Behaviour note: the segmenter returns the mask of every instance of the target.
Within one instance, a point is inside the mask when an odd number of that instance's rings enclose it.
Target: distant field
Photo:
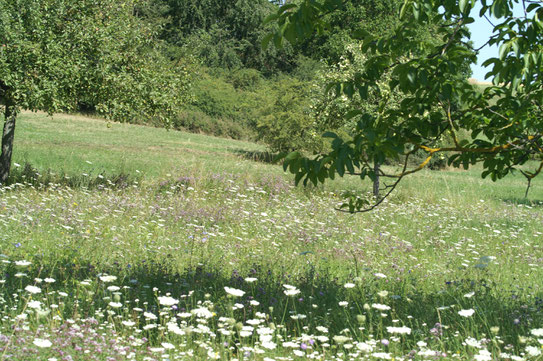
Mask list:
[[[19,183],[0,190],[0,360],[64,360],[67,355],[77,360],[241,359],[245,360],[452,359],[459,360],[540,359],[543,334],[543,180],[535,179],[528,199],[524,198],[525,182],[519,174],[495,183],[480,178],[478,170],[423,171],[407,179],[389,201],[373,213],[350,215],[333,211],[344,189],[358,189],[362,194],[371,188],[351,177],[315,189],[293,188],[291,177],[279,166],[252,160],[266,151],[262,145],[146,127],[117,124],[78,116],[23,114],[17,126],[13,176]],[[41,181],[54,182],[47,187],[40,186]]]

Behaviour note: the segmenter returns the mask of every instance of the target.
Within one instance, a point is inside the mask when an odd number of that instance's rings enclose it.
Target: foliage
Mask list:
[[[347,2],[340,8],[333,12],[324,14],[322,19],[327,25],[327,30],[321,34],[313,34],[306,40],[296,47],[302,53],[315,59],[324,59],[328,64],[333,65],[339,63],[344,56],[350,51],[348,47],[355,39],[354,32],[363,29],[372,34],[384,34],[388,33],[398,24],[397,13],[401,4],[401,0],[352,0]],[[427,37],[430,33],[423,31]]]
[[[258,70],[242,68],[235,71],[226,71],[219,68],[199,67],[193,83],[193,100],[171,120],[174,128],[237,139],[260,140],[270,147],[273,151],[299,149],[311,150],[322,149],[322,141],[317,136],[321,131],[312,115],[313,86],[307,79],[314,76],[316,67],[314,62],[306,58],[300,58],[299,62],[315,66],[311,69],[304,70],[300,66],[300,71],[292,75],[284,75],[266,78]]]
[[[62,110],[72,110],[83,104],[110,119],[125,121],[153,118],[165,123],[176,112],[187,93],[188,73],[182,68],[172,69],[156,45],[156,29],[134,15],[135,1],[120,2],[109,0],[96,1],[92,0],[79,1],[51,0],[30,2],[13,0],[0,2],[0,98],[6,109],[6,125],[4,129],[0,183],[6,180],[9,169],[17,109],[42,110],[50,113]]]
[[[1,3],[0,40],[2,47],[0,54],[0,77],[3,89],[2,98],[14,100],[19,107],[31,110],[43,110],[48,112],[75,109],[78,102],[90,104],[100,113],[112,119],[130,121],[143,117],[167,117],[182,100],[186,90],[186,73],[170,71],[155,45],[156,34],[154,29],[132,15],[134,2],[100,1],[80,1],[48,0],[36,2],[5,1]]]
[[[541,123],[543,86],[541,82],[543,26],[540,19],[543,15],[543,4],[508,0],[484,1],[479,16],[493,16],[500,21],[494,28],[496,35],[489,38],[485,46],[496,45],[500,48],[500,57],[487,60],[484,65],[492,67],[487,75],[493,78],[494,86],[488,88],[481,94],[476,86],[468,82],[464,73],[465,65],[476,61],[478,51],[471,46],[465,24],[473,22],[475,1],[463,0],[457,1],[405,0],[399,15],[399,23],[390,34],[372,35],[363,29],[357,30],[353,35],[363,40],[361,48],[368,58],[364,66],[350,80],[334,84],[338,93],[351,97],[356,93],[366,100],[372,91],[380,92],[379,82],[387,73],[392,74],[387,86],[403,98],[398,108],[387,108],[385,98],[380,108],[378,116],[356,108],[347,117],[359,117],[353,139],[346,139],[333,133],[326,134],[332,141],[332,151],[307,160],[299,153],[293,153],[285,158],[284,167],[296,173],[296,181],[319,183],[347,174],[357,175],[362,179],[375,177],[372,162],[381,163],[387,159],[401,160],[405,164],[400,172],[380,175],[395,179],[389,190],[388,195],[404,177],[422,169],[439,153],[452,153],[448,163],[466,168],[477,163],[483,164],[482,177],[490,176],[494,180],[501,179],[534,156],[542,160],[543,123]],[[268,20],[278,20],[281,30],[267,37],[279,46],[284,38],[292,42],[305,39],[315,31],[323,32],[326,26],[322,14],[342,7],[340,0],[306,1],[285,5]],[[370,210],[382,202],[384,197],[371,206],[354,196],[344,205],[351,212]],[[436,39],[417,39],[416,34],[420,26],[435,28],[439,35]],[[421,150],[427,153],[427,158],[419,165],[409,170],[408,163],[409,156]],[[434,147],[431,143],[448,133],[455,145],[448,147]],[[521,170],[529,182],[543,170],[543,159],[535,171]],[[513,17],[512,4],[521,2],[525,7],[524,15],[519,18]],[[470,133],[470,138],[461,140],[456,136],[459,129]]]
[[[243,69],[233,72],[225,71],[219,68],[212,69],[204,67],[196,67],[197,74],[193,83],[193,98],[173,120],[174,127],[220,136],[225,136],[237,139],[256,139],[255,128],[261,109],[272,101],[269,89],[273,86],[273,80],[263,80],[257,70]]]
[[[169,20],[162,30],[161,37],[177,50],[177,55],[172,50],[172,56],[177,57],[192,54],[208,67],[219,67],[227,69],[254,68],[267,75],[271,75],[283,71],[289,71],[294,61],[292,48],[280,49],[271,48],[264,50],[260,47],[260,43],[265,35],[274,29],[275,25],[262,26],[263,19],[275,11],[278,7],[267,0],[238,0],[233,2],[224,0],[153,0],[157,5],[168,6],[164,14]]]
[[[290,151],[297,149],[315,150],[322,148],[319,140],[315,121],[311,114],[309,98],[310,98],[310,90],[305,83],[296,79],[285,77],[276,82],[273,98],[276,99],[271,105],[263,109],[261,117],[258,119],[257,128],[259,132],[259,138],[265,142],[273,151]]]

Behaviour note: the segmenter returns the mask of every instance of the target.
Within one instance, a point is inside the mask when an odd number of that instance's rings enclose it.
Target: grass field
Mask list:
[[[201,359],[286,360],[305,359],[332,360],[379,359],[542,360],[543,330],[543,181],[535,179],[528,199],[524,199],[525,183],[519,174],[495,183],[480,178],[478,170],[423,171],[407,179],[388,202],[370,214],[350,215],[333,211],[344,189],[370,190],[355,179],[343,179],[319,188],[293,188],[291,177],[278,166],[251,160],[265,149],[260,145],[160,129],[109,123],[96,119],[64,115],[24,114],[17,125],[13,184],[0,190],[0,359],[29,360],[150,360]]]

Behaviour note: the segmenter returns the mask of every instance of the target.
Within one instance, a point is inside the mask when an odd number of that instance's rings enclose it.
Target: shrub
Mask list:
[[[269,106],[263,110],[262,117],[258,119],[257,126],[259,137],[264,142],[274,151],[287,151],[304,149],[309,150],[317,150],[322,148],[322,140],[316,129],[314,120],[310,111],[310,90],[308,84],[293,78],[283,77],[277,81],[274,93],[275,101]]]

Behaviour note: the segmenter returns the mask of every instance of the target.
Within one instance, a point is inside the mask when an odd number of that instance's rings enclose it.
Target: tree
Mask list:
[[[173,69],[160,54],[156,40],[156,29],[134,15],[137,1],[95,0],[42,0],[38,1],[7,0],[0,2],[0,103],[4,105],[5,119],[0,160],[0,183],[5,183],[9,175],[17,115],[21,108],[34,111],[41,110],[51,113],[59,111],[76,109],[78,105],[85,104],[110,119],[125,121],[133,121],[139,118],[157,118],[165,122],[176,110],[186,93],[188,84],[186,72]]]
[[[356,108],[346,116],[357,119],[357,128],[352,138],[347,139],[331,132],[323,135],[332,139],[332,151],[308,159],[297,151],[284,156],[284,168],[294,173],[296,182],[317,184],[347,174],[374,179],[378,176],[392,179],[385,196],[372,203],[356,195],[351,195],[341,209],[351,212],[364,212],[375,208],[388,196],[405,177],[423,169],[433,157],[441,153],[450,153],[449,164],[458,167],[482,163],[483,169],[482,176],[497,180],[518,169],[528,180],[528,191],[531,180],[543,171],[543,83],[541,78],[543,59],[543,5],[540,1],[520,0],[481,0],[482,8],[478,14],[473,14],[476,0],[405,0],[398,15],[399,23],[390,34],[372,35],[362,29],[356,30],[352,35],[363,40],[360,49],[368,58],[363,67],[349,80],[328,85],[336,90],[337,95],[344,94],[350,98],[357,92],[363,100],[373,91],[380,92],[379,82],[387,73],[391,76],[387,86],[403,98],[398,107],[387,107],[387,97],[383,97],[379,114],[373,115]],[[324,15],[345,6],[342,0],[304,0],[296,4],[283,5],[269,20],[279,22],[279,30],[265,38],[263,45],[272,40],[279,47],[285,38],[290,42],[302,41],[315,32],[325,32],[327,25],[323,19]],[[465,74],[465,64],[475,63],[479,49],[474,49],[465,25],[474,21],[474,16],[497,19],[493,34],[484,46],[499,46],[499,57],[487,60],[484,64],[489,70],[487,77],[492,77],[493,85],[480,92],[476,85],[470,84]],[[401,170],[396,174],[375,171],[372,165],[386,160],[401,161]],[[432,39],[415,39],[419,26],[434,26],[440,37]],[[410,167],[408,162],[415,152],[424,151],[428,156],[420,164]],[[531,159],[539,159],[540,165],[530,171],[518,168]],[[436,141],[446,137],[451,140],[452,146],[432,146]],[[514,16],[512,8],[516,4],[522,6],[523,14],[519,17]],[[470,135],[462,139],[458,136],[460,131]]]
[[[274,28],[273,23],[263,27],[262,23],[265,18],[276,11],[278,6],[267,0],[151,0],[157,6],[167,6],[164,15],[170,20],[161,33],[161,37],[171,45],[171,53],[174,58],[180,53],[188,52],[201,60],[206,66],[230,69],[237,69],[245,67],[256,69],[267,75],[275,74],[281,71],[289,71],[293,67],[295,59],[292,53],[292,49],[277,50],[272,48],[263,50],[260,45],[262,38]]]

